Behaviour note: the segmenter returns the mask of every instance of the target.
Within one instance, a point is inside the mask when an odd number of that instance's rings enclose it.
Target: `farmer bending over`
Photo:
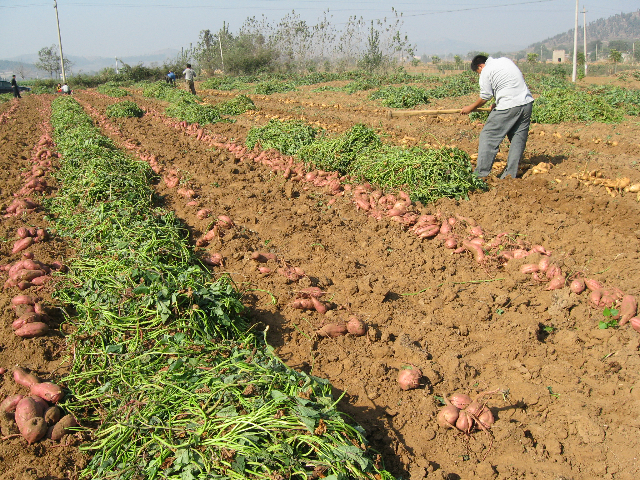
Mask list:
[[[473,103],[463,108],[460,113],[466,115],[483,105],[493,97],[495,101],[492,107],[479,139],[478,156],[475,173],[480,179],[489,175],[501,142],[506,135],[510,142],[507,166],[500,175],[501,179],[509,176],[516,178],[518,171],[518,166],[524,152],[527,141],[533,102],[533,98],[518,67],[509,58],[494,58],[481,55],[477,55],[472,59],[471,70],[479,74],[480,98]]]

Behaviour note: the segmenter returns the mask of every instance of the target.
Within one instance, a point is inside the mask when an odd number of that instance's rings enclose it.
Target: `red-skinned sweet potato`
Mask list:
[[[31,444],[39,440],[44,437],[47,433],[48,429],[47,423],[43,417],[34,417],[18,425],[19,430],[23,437],[27,440],[28,444]]]
[[[31,373],[26,372],[25,370],[20,367],[16,367],[13,373],[14,381],[18,384],[29,388],[33,385],[40,383],[40,379],[38,377]]]
[[[323,337],[328,337],[333,338],[344,335],[348,332],[345,324],[341,323],[333,323],[325,325],[316,332],[318,336]]]
[[[27,248],[31,245],[33,244],[33,238],[31,237],[26,237],[15,242],[12,251],[13,254],[17,253]]]
[[[19,429],[21,429],[21,424],[37,416],[41,408],[31,397],[25,397],[16,405],[15,412],[15,420],[17,424]]]
[[[620,315],[619,325],[623,325],[629,322],[629,320],[635,316],[637,312],[637,301],[634,296],[630,295],[625,295],[622,299],[619,311]]]
[[[31,394],[39,396],[49,402],[53,403],[57,403],[64,397],[64,393],[61,387],[56,384],[49,382],[43,382],[41,383],[35,384],[30,387]]]
[[[49,331],[48,325],[42,322],[35,322],[31,323],[27,323],[13,332],[18,336],[24,338],[33,338],[42,336],[46,335]]]
[[[69,414],[61,418],[54,426],[50,428],[47,436],[53,440],[56,441],[60,440],[67,432],[68,434],[68,429],[74,427],[79,426],[74,416]]]
[[[50,407],[48,403],[41,397],[37,395],[32,395],[29,397],[27,397],[32,399],[36,405],[37,409],[37,414],[36,416],[40,417],[44,417],[44,415],[46,411]]]
[[[60,420],[62,416],[62,411],[59,407],[54,405],[50,407],[45,411],[44,418],[48,426],[52,426],[56,424]]]
[[[18,305],[25,304],[34,305],[35,301],[31,296],[27,295],[18,295],[14,297],[13,297],[11,301],[12,305],[16,306]]]
[[[0,413],[6,412],[10,413],[15,411],[18,404],[24,397],[23,395],[17,394],[16,395],[12,395],[6,398],[0,404]]]

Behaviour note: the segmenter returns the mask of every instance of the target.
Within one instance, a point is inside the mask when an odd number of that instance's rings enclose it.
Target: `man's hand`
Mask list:
[[[464,115],[468,115],[476,108],[474,103],[473,105],[469,105],[462,108],[460,112],[460,114]]]
[[[484,106],[487,101],[480,98],[479,99],[474,102],[474,103],[464,107],[461,109],[460,114],[465,115],[467,115],[472,112],[478,108]]]

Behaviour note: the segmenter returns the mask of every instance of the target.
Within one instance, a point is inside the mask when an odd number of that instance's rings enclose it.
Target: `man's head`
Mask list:
[[[472,59],[471,63],[471,67],[470,65],[471,70],[477,73],[481,73],[478,71],[480,70],[480,66],[485,64],[488,58],[487,56],[483,55],[477,55]]]
[[[187,63],[186,66],[187,68],[191,68],[191,64],[189,63]]]
[[[15,79],[16,77],[16,75],[14,75],[11,77]]]

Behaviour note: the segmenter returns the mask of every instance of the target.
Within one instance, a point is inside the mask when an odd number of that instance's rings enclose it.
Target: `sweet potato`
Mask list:
[[[33,385],[40,383],[40,379],[34,375],[25,371],[25,370],[20,367],[16,367],[13,373],[14,381],[18,384],[29,388]]]
[[[41,321],[41,315],[34,312],[29,312],[16,319],[12,324],[13,330],[17,330],[27,324]]]
[[[17,283],[17,285],[18,289],[22,291],[27,289],[34,285],[31,282],[24,280]]]
[[[17,272],[13,277],[14,280],[18,282],[25,281],[30,281],[38,277],[45,275],[45,272],[42,270],[32,270],[24,269]]]
[[[292,308],[304,310],[311,310],[315,309],[314,305],[311,299],[299,298],[301,299],[296,299],[291,303]]]
[[[219,215],[217,225],[224,229],[229,229],[235,226],[234,222],[231,219],[231,218],[225,215]]]
[[[559,289],[564,287],[566,280],[564,276],[560,274],[551,279],[546,288],[546,290],[554,290]]]
[[[78,424],[74,416],[69,414],[61,418],[54,426],[49,429],[49,432],[47,432],[47,436],[53,440],[56,441],[60,440],[67,432],[68,434],[68,429],[78,426]]]
[[[619,312],[620,316],[619,325],[621,326],[629,322],[630,319],[634,317],[637,313],[637,301],[635,297],[631,295],[625,295],[622,299],[620,306]]]
[[[37,416],[41,408],[31,397],[25,397],[16,405],[15,412],[15,420],[21,430],[21,424]]]
[[[474,254],[475,258],[478,263],[482,263],[485,258],[485,254],[481,246],[472,243],[468,240],[462,240],[462,246],[468,251]]]
[[[277,255],[273,253],[267,252],[260,252],[256,251],[251,254],[251,259],[260,263],[266,263],[270,260],[277,260]]]
[[[64,393],[60,386],[56,384],[49,382],[44,382],[35,384],[30,387],[30,391],[32,395],[37,395],[49,402],[53,403],[57,403],[64,397]]]
[[[327,324],[323,326],[323,327],[316,331],[316,334],[321,337],[328,337],[333,338],[344,335],[348,332],[347,327],[344,323],[330,323],[332,324]]]
[[[13,332],[18,336],[24,338],[32,338],[46,335],[48,333],[49,329],[48,325],[42,322],[34,322],[26,324],[19,328]]]
[[[25,295],[18,295],[14,297],[13,297],[11,301],[12,305],[16,306],[25,304],[30,305],[34,305],[35,301],[31,296]]]
[[[40,416],[44,417],[45,412],[50,408],[49,404],[41,397],[37,395],[32,395],[29,397],[27,397],[32,399],[36,405],[37,411],[37,415],[35,415],[40,417]]]
[[[327,309],[326,305],[320,301],[315,297],[311,297],[311,301],[315,310],[319,313],[326,313]]]
[[[590,292],[589,299],[589,303],[592,307],[596,308],[600,306],[600,302],[602,295],[602,290],[598,289],[599,290],[594,290]]]
[[[523,264],[520,269],[521,273],[526,274],[531,274],[539,271],[540,269],[538,264]]]
[[[33,238],[31,237],[26,237],[15,242],[13,247],[12,250],[12,254],[14,254],[19,252],[27,248],[31,245],[33,244]]]
[[[26,314],[31,313],[35,313],[35,306],[30,304],[20,304],[22,305],[18,305],[14,306],[14,310],[17,316],[21,317]]]
[[[48,429],[47,423],[43,417],[34,417],[17,425],[23,437],[27,440],[28,444],[31,444],[39,440],[44,437],[47,433]]]
[[[584,279],[586,287],[591,291],[602,290],[603,288],[603,284],[593,279],[588,279]]]
[[[50,407],[45,411],[44,418],[48,425],[48,426],[52,426],[56,424],[60,420],[62,416],[62,411],[59,407],[55,405]]]
[[[367,328],[366,324],[361,320],[355,316],[349,316],[347,323],[347,330],[351,335],[358,336],[362,336],[366,334]]]
[[[582,293],[585,289],[585,283],[583,279],[581,278],[577,278],[572,281],[570,285],[570,289],[573,293],[578,294]]]
[[[404,366],[400,371],[398,377],[398,383],[402,390],[408,390],[416,388],[419,386],[420,380],[422,378],[422,374],[421,370],[415,367],[411,366]]]
[[[9,396],[3,400],[0,404],[0,413],[7,412],[12,413],[10,412],[15,412],[16,408],[18,404],[24,397],[23,395],[18,394]]]

